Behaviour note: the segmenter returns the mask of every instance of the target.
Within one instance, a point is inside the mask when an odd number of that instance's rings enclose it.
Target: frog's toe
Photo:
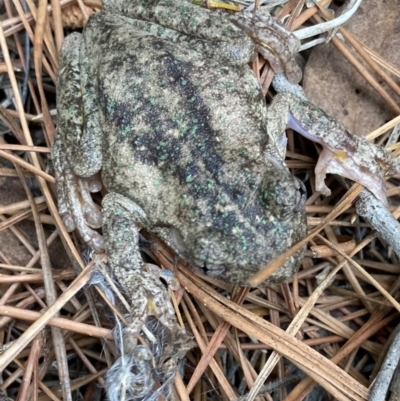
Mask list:
[[[91,248],[96,252],[103,252],[105,248],[104,241],[103,237],[101,235],[94,231],[92,231],[92,236],[90,240],[88,242],[87,240],[87,245]]]
[[[101,213],[91,199],[90,202],[85,201],[85,198],[90,197],[90,193],[83,194],[80,187],[79,179],[72,172],[68,171],[65,174],[65,184],[64,189],[66,202],[64,202],[65,206],[63,216],[64,222],[69,232],[76,229],[83,240],[86,243],[97,252],[104,251],[104,247],[103,240],[100,234],[90,228],[86,216],[95,216],[92,220],[94,227],[99,227],[98,222],[100,218],[97,214]],[[94,213],[89,213],[94,211]]]
[[[252,27],[248,28],[251,32],[250,35],[254,40],[257,45],[257,50],[270,64],[275,73],[280,73],[284,72],[290,82],[297,83],[301,80],[302,76],[301,70],[293,56],[300,50],[300,42],[296,36],[281,23],[271,16],[265,16],[261,14],[254,14],[255,22]]]
[[[325,182],[326,174],[324,173],[316,173],[316,177],[315,190],[325,196],[327,196],[326,197],[331,195],[331,190],[326,186]]]
[[[91,227],[96,229],[102,227],[103,221],[102,215],[99,205],[95,204],[91,196],[92,189],[98,189],[97,187],[93,187],[92,183],[89,179],[81,178],[77,178],[81,200],[81,202],[84,216],[87,224]]]
[[[102,182],[98,174],[96,174],[92,176],[87,178],[82,178],[82,180],[84,180],[87,182],[88,188],[91,193],[96,193],[101,191],[102,187]]]
[[[302,71],[300,67],[295,60],[296,59],[290,59],[285,65],[285,74],[290,82],[294,84],[295,84],[299,83],[302,78]]]
[[[73,232],[71,231],[75,230],[75,225],[74,220],[69,211],[67,205],[66,201],[64,197],[60,200],[60,194],[58,197],[58,205],[59,214],[64,224],[66,229],[69,232]]]
[[[277,49],[276,42],[270,43],[263,43],[257,47],[257,51],[268,61],[271,67],[275,73],[284,73],[290,82],[295,84],[299,82],[302,77],[302,73],[301,69],[294,58],[292,54],[286,48]]]
[[[102,227],[102,214],[100,210],[97,206],[91,207],[87,207],[87,205],[84,205],[83,212],[86,221],[88,225],[89,226],[93,228],[97,229]]]
[[[57,193],[59,213],[68,232],[72,232],[76,229],[82,238],[91,248],[97,252],[104,251],[104,241],[100,234],[90,228],[98,228],[102,226],[102,215],[99,207],[93,201],[90,194],[93,190],[99,190],[101,187],[98,182],[98,177],[82,178],[77,177],[72,171],[69,164],[66,159],[64,154],[60,148],[60,140],[56,138],[52,152],[53,163],[54,167],[57,185]]]

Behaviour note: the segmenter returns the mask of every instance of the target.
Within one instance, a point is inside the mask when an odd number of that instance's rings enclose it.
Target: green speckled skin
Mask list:
[[[89,219],[95,206],[86,204],[80,212],[74,182],[79,177],[91,177],[101,169],[102,181],[108,192],[119,195],[115,208],[126,201],[132,202],[142,210],[145,220],[131,214],[132,224],[171,229],[171,241],[180,254],[203,272],[237,284],[245,284],[247,278],[302,238],[306,231],[303,189],[298,181],[291,176],[275,144],[283,132],[267,132],[267,109],[259,84],[247,64],[256,46],[238,26],[239,15],[225,17],[182,1],[130,1],[130,10],[118,9],[124,2],[109,2],[105,5],[126,16],[104,13],[92,15],[82,36],[75,34],[67,37],[61,57],[58,89],[59,123],[54,152],[59,198],[69,229],[77,227],[84,239],[95,247],[101,245],[84,221]],[[275,282],[290,278],[299,265],[300,254],[289,261],[270,279]],[[111,259],[117,247],[109,242],[105,233],[106,249]]]

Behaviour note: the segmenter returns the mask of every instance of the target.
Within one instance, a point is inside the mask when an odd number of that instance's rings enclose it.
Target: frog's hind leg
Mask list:
[[[60,71],[57,84],[57,109],[58,121],[57,135],[61,137],[64,151],[69,164],[73,172],[80,177],[91,177],[100,171],[102,164],[102,133],[100,123],[100,115],[95,94],[94,83],[90,69],[90,64],[87,57],[85,45],[82,35],[75,33],[65,39],[60,55]]]
[[[103,229],[105,244],[110,266],[115,277],[118,281],[129,303],[130,323],[124,330],[121,348],[121,357],[111,369],[107,375],[107,390],[110,400],[131,399],[158,399],[161,394],[167,399],[171,384],[176,371],[178,362],[192,345],[191,338],[177,323],[174,311],[167,288],[160,279],[161,276],[173,290],[175,283],[169,272],[165,274],[163,270],[156,266],[144,263],[139,252],[139,232],[137,226],[149,226],[146,215],[142,209],[128,198],[115,193],[108,193],[103,200],[103,210],[104,222]],[[138,337],[142,331],[146,345],[137,345]],[[150,315],[155,316],[163,327],[146,319]],[[159,385],[158,389],[154,390],[152,378],[156,379]],[[124,398],[124,393],[133,395]]]
[[[97,227],[101,226],[102,218],[99,210],[90,197],[90,189],[93,189],[88,182],[80,179],[73,173],[67,161],[60,142],[60,137],[56,135],[52,148],[52,158],[56,182],[59,213],[69,233],[76,228],[83,240],[92,248],[96,250],[100,250],[104,249],[103,240],[101,236],[87,225],[87,220],[92,227]]]
[[[141,208],[129,199],[116,193],[110,193],[105,196],[102,203],[104,220],[103,229],[106,250],[112,271],[120,284],[129,301],[130,306],[131,322],[125,331],[124,346],[126,352],[131,353],[136,346],[138,337],[148,315],[153,315],[167,328],[171,330],[176,329],[177,325],[173,307],[167,289],[160,279],[163,275],[161,270],[152,265],[145,264],[141,257],[139,249],[139,234],[137,226],[148,226],[147,217]]]
[[[287,127],[292,129],[308,139],[321,145],[322,149],[315,170],[315,189],[328,197],[331,192],[325,183],[326,174],[336,174],[354,181],[364,186],[376,196],[383,204],[387,205],[386,193],[385,172],[393,166],[390,156],[381,148],[368,142],[364,138],[352,135],[337,121],[322,110],[311,103],[290,93],[283,92],[276,95],[268,111],[273,109],[281,114],[278,118],[286,122]]]
[[[88,224],[95,229],[102,226],[102,218],[99,209],[92,200],[90,193],[99,191],[102,185],[93,176],[100,170],[102,161],[101,154],[101,136],[98,111],[93,88],[90,82],[82,35],[76,33],[66,37],[60,56],[60,71],[57,84],[57,100],[58,122],[56,135],[52,150],[52,154],[57,184],[57,190],[59,210],[68,231],[72,231],[75,227],[85,242],[94,249],[98,251],[103,249],[103,242],[101,236],[89,228]]]

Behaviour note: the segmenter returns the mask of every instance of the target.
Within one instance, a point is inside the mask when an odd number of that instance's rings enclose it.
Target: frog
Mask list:
[[[302,238],[306,231],[304,204],[305,192],[303,184],[291,175],[282,158],[284,143],[281,132],[276,138],[268,134],[266,129],[267,113],[264,98],[256,78],[247,65],[259,46],[246,34],[257,21],[261,44],[279,43],[279,49],[265,55],[277,71],[283,72],[295,82],[299,78],[292,55],[298,50],[298,41],[286,31],[287,41],[280,45],[284,29],[269,16],[246,14],[242,17],[217,14],[184,1],[136,1],[106,1],[105,12],[92,15],[82,34],[74,33],[66,37],[60,56],[60,68],[57,85],[58,124],[52,151],[59,211],[68,232],[76,229],[82,239],[96,252],[106,251],[110,272],[127,298],[130,316],[121,341],[121,358],[107,376],[107,383],[119,383],[125,372],[135,370],[134,357],[144,345],[137,343],[142,335],[150,350],[158,339],[147,327],[148,320],[156,318],[164,328],[174,349],[160,368],[152,370],[150,364],[143,363],[141,377],[156,377],[164,388],[172,376],[168,374],[158,377],[156,371],[172,372],[192,342],[189,334],[178,325],[169,291],[176,289],[174,275],[143,260],[140,250],[140,229],[144,228],[155,231],[198,271],[237,284],[245,284],[246,279],[260,267]],[[271,280],[278,282],[289,278],[299,266],[302,252],[298,252]],[[100,191],[103,185],[108,193],[103,198],[101,211],[92,199],[91,193]],[[128,384],[118,385],[116,392],[136,388],[134,376],[130,375]],[[102,237],[95,229],[102,227]],[[272,31],[265,37],[265,29]]]
[[[133,338],[137,337],[148,315],[153,314],[170,330],[176,323],[169,297],[159,278],[165,279],[165,271],[155,272],[146,268],[139,250],[139,228],[159,230],[183,259],[190,261],[198,271],[242,285],[250,275],[303,237],[306,231],[304,203],[305,191],[303,184],[291,175],[282,158],[284,143],[281,133],[267,134],[267,109],[258,81],[247,65],[256,50],[256,45],[246,32],[256,19],[259,28],[273,25],[271,18],[216,14],[184,1],[166,1],[105,2],[105,12],[91,16],[83,34],[73,33],[66,38],[60,57],[60,69],[57,86],[58,126],[52,150],[60,215],[69,231],[77,229],[82,239],[96,251],[106,250],[113,274],[129,296],[135,316],[130,327]],[[288,33],[289,40],[285,57],[270,65],[283,64],[277,70],[295,76],[292,60],[286,53],[295,54],[299,45]],[[278,282],[289,278],[299,266],[301,252],[287,263],[271,280]],[[98,173],[107,192],[102,201],[102,213],[89,195],[101,189]],[[94,229],[102,226],[104,240]],[[283,28],[277,23],[279,35]]]
[[[182,259],[190,263],[196,271],[238,285],[246,285],[249,277],[303,238],[307,231],[305,207],[306,191],[302,182],[291,174],[284,160],[286,147],[285,127],[291,127],[320,144],[328,159],[333,160],[337,171],[352,178],[351,166],[357,165],[357,146],[361,143],[373,153],[374,148],[347,133],[338,123],[315,106],[294,94],[279,93],[268,108],[260,84],[248,65],[258,51],[266,58],[276,73],[285,73],[292,82],[299,81],[299,70],[293,57],[299,48],[299,40],[281,24],[263,13],[232,13],[211,11],[184,0],[106,0],[104,4],[105,11],[91,16],[82,34],[74,33],[66,37],[60,56],[60,68],[57,85],[58,124],[52,151],[60,214],[68,231],[76,229],[85,243],[98,252],[105,249],[113,274],[130,300],[131,321],[126,330],[125,351],[132,353],[148,316],[155,316],[168,331],[179,332],[167,285],[173,283],[173,274],[142,261],[139,242],[141,228],[158,232]],[[304,253],[304,248],[292,256],[264,285],[286,281],[298,270]],[[376,167],[378,178],[356,178],[381,196],[374,186],[382,186],[381,152],[370,164]],[[323,180],[331,165],[323,161],[319,163],[318,188],[329,194]],[[92,199],[91,193],[101,191],[102,184],[107,192],[102,201],[102,211]],[[329,132],[335,132],[335,139],[330,139]],[[101,227],[103,236],[95,230]]]

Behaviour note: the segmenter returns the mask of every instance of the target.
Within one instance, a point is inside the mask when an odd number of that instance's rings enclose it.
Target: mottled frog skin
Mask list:
[[[283,161],[285,143],[280,132],[267,129],[267,122],[283,116],[269,115],[259,84],[247,64],[255,50],[255,45],[238,25],[245,27],[248,22],[242,14],[223,16],[182,1],[130,1],[130,8],[123,9],[123,2],[112,2],[113,9],[125,16],[102,12],[91,17],[82,36],[76,33],[67,37],[61,56],[57,98],[58,102],[59,120],[53,155],[55,162],[60,210],[68,229],[78,228],[84,240],[96,249],[104,247],[98,235],[85,224],[101,226],[101,219],[90,199],[89,190],[99,190],[94,179],[83,180],[79,177],[92,177],[101,170],[101,180],[109,193],[103,200],[104,233],[105,247],[115,273],[120,280],[125,281],[131,270],[143,270],[137,244],[137,225],[152,229],[168,227],[172,243],[182,257],[204,272],[236,284],[245,284],[247,278],[299,240],[306,233],[303,186],[289,172]],[[279,281],[290,278],[299,265],[300,253],[277,272],[271,281]]]

